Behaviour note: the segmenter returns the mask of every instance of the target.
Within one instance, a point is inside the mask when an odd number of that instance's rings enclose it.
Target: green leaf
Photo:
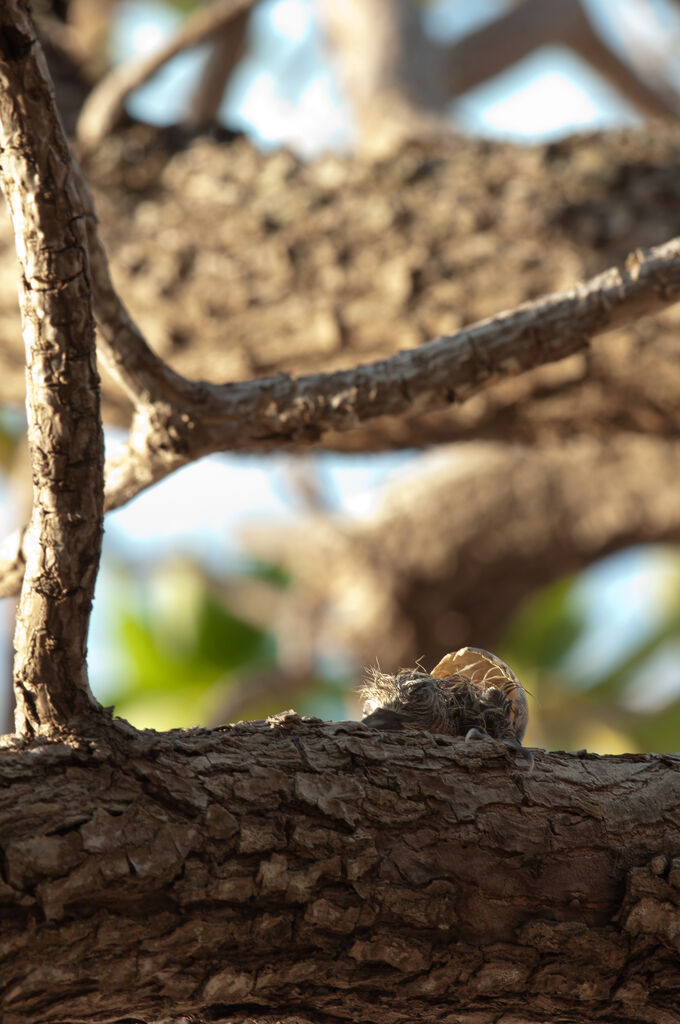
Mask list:
[[[662,752],[675,752],[680,750],[680,699],[655,713],[647,715],[636,715],[631,731],[635,736],[642,750]]]
[[[538,592],[524,602],[508,627],[500,645],[503,653],[511,664],[526,665],[541,669],[554,669],[562,663],[566,654],[583,632],[586,626],[585,613],[577,605],[573,597],[574,576],[570,576]]]
[[[197,646],[203,658],[219,667],[222,672],[229,671],[246,664],[251,664],[271,660],[273,655],[273,645],[265,633],[261,630],[235,616],[216,600],[213,595],[207,592],[198,610]]]

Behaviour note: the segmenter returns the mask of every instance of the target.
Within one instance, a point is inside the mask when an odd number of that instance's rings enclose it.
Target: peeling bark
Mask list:
[[[137,1019],[148,1021],[188,1015],[211,1021],[308,1018],[374,1022],[522,1020],[675,1024],[678,977],[677,915],[680,910],[680,758],[668,755],[608,757],[538,753],[533,774],[496,743],[410,733],[395,738],[354,723],[319,724],[287,713],[267,722],[173,734],[135,733],[114,721],[106,743],[19,747],[7,741],[0,762],[0,828],[5,852],[0,886],[3,1020],[8,1024]]]

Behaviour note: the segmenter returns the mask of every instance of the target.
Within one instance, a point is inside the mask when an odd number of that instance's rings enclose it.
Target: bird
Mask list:
[[[430,732],[464,737],[469,740],[490,737],[497,739],[522,755],[533,766],[533,756],[522,744],[528,722],[528,706],[526,692],[512,669],[497,656],[481,648],[467,646],[445,655],[429,673],[421,669],[401,669],[394,676],[372,667],[366,671],[360,692],[364,700],[362,721],[367,726],[382,730],[426,730]]]

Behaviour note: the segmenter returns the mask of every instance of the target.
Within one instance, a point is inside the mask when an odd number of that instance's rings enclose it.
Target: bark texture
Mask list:
[[[630,254],[623,268],[612,268],[567,292],[553,294],[424,345],[351,370],[309,375],[294,379],[284,376],[219,385],[183,380],[161,366],[152,382],[153,404],[136,408],[130,440],[124,453],[107,468],[107,507],[117,507],[178,467],[210,453],[225,451],[262,451],[298,448],[322,442],[327,433],[352,431],[359,424],[383,416],[402,416],[417,408],[439,409],[462,403],[492,383],[560,359],[585,348],[593,337],[675,303],[680,296],[680,237],[655,248]]]
[[[17,615],[14,676],[17,704],[16,723],[18,733],[50,732],[77,725],[94,707],[87,680],[86,655],[88,625],[103,533],[103,444],[86,237],[82,209],[70,171],[70,151],[58,120],[42,118],[52,99],[48,75],[25,4],[8,0],[0,14],[0,152],[2,159],[1,184],[11,212],[22,271],[19,292],[26,350],[28,435],[33,471],[33,514],[23,548],[26,555],[24,583]]]
[[[680,898],[680,759],[674,755],[608,757],[538,752],[533,774],[498,743],[410,733],[396,738],[355,723],[320,724],[288,713],[264,723],[250,723],[211,732],[136,734],[114,721],[107,742],[21,746],[8,739],[1,760],[0,817],[4,851],[1,902],[2,994],[5,1024],[40,1022],[191,1019],[197,1021],[324,1020],[395,1022],[422,1020],[483,1024],[499,1021],[677,1023],[678,917]]]
[[[554,389],[560,390],[588,364],[565,366],[564,355],[581,352],[596,335],[674,302],[679,293],[680,265],[677,239],[648,251],[635,250],[621,269],[614,268],[567,292],[552,295],[387,359],[351,370],[308,375],[292,380],[286,376],[218,385],[185,380],[166,366],[149,348],[110,284],[105,256],[94,229],[94,219],[84,184],[76,173],[87,221],[89,245],[94,274],[95,306],[101,325],[103,351],[137,406],[128,447],[123,456],[108,468],[107,507],[115,507],[182,465],[211,451],[263,449],[331,444],[339,431],[355,434],[362,423],[378,418],[396,424],[419,409],[434,410],[455,403],[469,406],[466,399],[522,372],[523,378],[545,364],[562,363],[550,369]],[[407,423],[400,443],[414,443]],[[9,564],[10,575],[15,579],[21,566]]]
[[[24,5],[7,0],[0,15],[2,167],[23,263],[23,311],[29,361],[29,415],[36,496],[18,630],[19,723],[33,738],[7,737],[0,745],[0,958],[0,995],[7,1024],[173,1020],[329,1019],[394,1024],[414,1019],[476,1024],[505,1020],[677,1022],[680,826],[677,814],[680,760],[675,754],[603,758],[540,753],[533,773],[503,745],[414,732],[389,738],[359,724],[304,721],[293,713],[211,732],[138,733],[119,720],[92,716],[83,661],[87,619],[101,536],[102,458],[87,252],[95,259],[95,287],[111,301],[106,344],[137,405],[131,448],[144,472],[198,455],[214,430],[236,448],[316,443],[329,425],[344,430],[377,413],[445,404],[516,370],[581,350],[589,335],[672,301],[680,283],[677,242],[647,256],[634,254],[627,267],[550,304],[509,314],[460,336],[460,347],[441,341],[363,371],[212,386],[186,382],[157,365],[100,271],[92,214],[62,136],[49,117],[50,98]],[[657,532],[674,529],[662,493],[643,506]],[[296,211],[277,203],[266,231],[275,236]],[[59,743],[34,734],[61,730]],[[162,267],[163,237],[155,243]],[[578,521],[587,539],[590,519]]]
[[[230,144],[199,140],[177,152],[160,145],[155,134],[138,130],[107,141],[89,164],[106,245],[113,257],[113,277],[154,350],[185,376],[220,382],[281,373],[302,374],[337,369],[380,359],[552,291],[567,288],[621,260],[634,248],[659,244],[680,232],[677,162],[680,150],[678,129],[657,124],[647,130],[568,140],[545,147],[525,148],[460,139],[408,145],[378,164],[329,158],[309,167],[286,153],[262,156],[242,140]],[[402,418],[386,417],[344,435],[328,434],[324,444],[343,450],[375,450],[479,436],[528,440],[572,433],[576,424],[585,431],[632,430],[668,435],[678,429],[677,313],[675,309],[597,342],[581,355],[495,385],[460,408],[441,412],[419,409]],[[24,374],[12,286],[0,287],[0,399],[20,403]],[[105,381],[106,415],[111,422],[128,423],[130,406],[109,381]],[[12,281],[13,245],[7,233],[0,245],[2,280]]]

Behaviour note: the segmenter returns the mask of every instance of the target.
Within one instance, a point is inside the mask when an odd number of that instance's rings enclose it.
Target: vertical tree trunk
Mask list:
[[[54,102],[46,66],[25,4],[17,0],[6,0],[0,11],[0,182],[11,212],[22,273],[19,290],[26,351],[28,436],[33,472],[33,512],[24,549],[28,556],[17,616],[14,677],[17,704],[16,727],[21,734],[52,733],[82,725],[96,707],[89,689],[86,665],[87,633],[103,533],[103,441],[87,246],[83,213],[72,174],[69,148],[57,116],[44,118]]]

